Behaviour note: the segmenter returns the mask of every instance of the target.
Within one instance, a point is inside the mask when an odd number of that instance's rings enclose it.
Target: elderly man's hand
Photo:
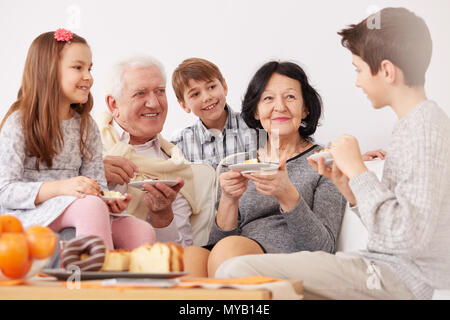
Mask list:
[[[179,177],[175,180],[179,183],[171,188],[165,184],[161,182],[156,183],[154,186],[149,184],[143,184],[143,189],[146,191],[144,196],[144,200],[149,210],[149,215],[151,224],[155,227],[161,228],[166,226],[172,221],[173,217],[172,204],[175,200],[177,195],[179,191],[183,186],[184,182],[182,178]]]
[[[112,182],[117,184],[122,185],[126,183],[129,183],[131,178],[133,178],[135,172],[138,172],[136,165],[131,161],[123,157],[117,156],[106,156],[103,160],[106,179],[108,183]]]

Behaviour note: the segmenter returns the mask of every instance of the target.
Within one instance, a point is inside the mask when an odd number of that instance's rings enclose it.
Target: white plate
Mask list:
[[[147,278],[166,279],[179,277],[187,274],[187,272],[179,272],[157,273],[135,273],[124,271],[103,271],[96,271],[98,272],[90,271],[80,271],[80,280],[93,280],[100,279],[123,278]],[[44,269],[42,273],[55,277],[59,280],[65,280],[69,278],[74,272],[63,269]]]
[[[228,168],[234,170],[239,171],[242,173],[252,173],[263,172],[274,171],[278,170],[279,166],[279,164],[275,163],[264,162],[260,163],[244,163],[229,165]]]
[[[322,157],[324,159],[326,168],[327,167],[332,167],[333,161],[334,161],[330,153],[326,151],[327,152],[321,152],[312,154],[312,155],[308,157],[311,158],[313,161],[318,162],[318,157]]]
[[[161,182],[165,184],[170,187],[177,185],[180,182],[173,180],[146,180],[142,181],[137,181],[131,182],[127,185],[134,187],[143,189],[142,188],[142,185],[146,183],[147,184],[154,185],[159,182]]]

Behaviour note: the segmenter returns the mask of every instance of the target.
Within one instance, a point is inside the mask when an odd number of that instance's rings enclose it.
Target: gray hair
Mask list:
[[[116,61],[110,68],[106,77],[105,82],[105,91],[106,95],[111,95],[115,98],[118,98],[120,95],[123,87],[122,78],[125,69],[132,69],[144,67],[149,67],[154,66],[158,68],[165,82],[166,82],[166,76],[164,68],[161,62],[155,58],[149,55],[139,54],[132,54],[124,57]]]

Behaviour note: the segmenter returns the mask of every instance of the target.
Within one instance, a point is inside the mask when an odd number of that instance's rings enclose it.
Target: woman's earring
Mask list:
[[[309,116],[309,112],[307,112],[306,117],[301,120],[301,127],[306,127],[307,125],[307,123],[305,119]]]

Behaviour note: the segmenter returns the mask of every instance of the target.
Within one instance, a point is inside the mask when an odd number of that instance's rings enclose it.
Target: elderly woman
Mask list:
[[[308,78],[300,66],[294,63],[273,61],[265,64],[257,71],[250,83],[244,98],[242,110],[243,117],[248,126],[255,129],[263,129],[267,134],[267,143],[258,150],[258,161],[279,163],[279,169],[272,174],[262,173],[245,174],[231,170],[220,175],[221,194],[215,223],[212,228],[208,246],[185,248],[185,269],[195,276],[214,276],[216,270],[222,262],[232,257],[249,254],[276,253],[287,253],[308,250],[334,253],[346,202],[330,180],[319,175],[305,159],[322,147],[313,143],[312,135],[315,131],[322,111],[321,97],[308,82]]]

